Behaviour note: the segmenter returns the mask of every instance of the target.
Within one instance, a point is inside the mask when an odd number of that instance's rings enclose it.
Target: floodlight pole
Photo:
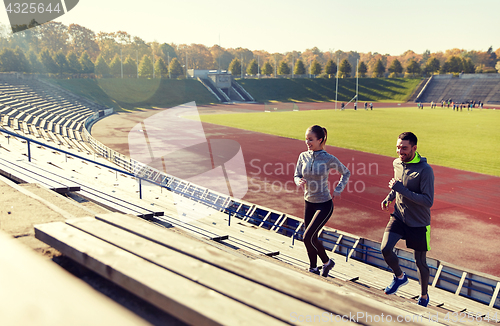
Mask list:
[[[294,54],[292,51],[292,80],[294,77]]]
[[[121,69],[121,79],[123,79],[123,65],[122,52],[122,48],[120,48],[120,53]]]
[[[138,54],[138,50],[136,50],[136,55],[137,71],[137,78],[139,78],[139,69]]]
[[[170,63],[169,52],[167,52],[168,67],[169,79],[171,79]]]
[[[358,74],[359,66],[359,59],[357,59],[356,77],[356,107],[357,109],[358,99],[358,84],[359,72]]]
[[[337,105],[338,91],[338,81],[339,65],[339,58],[337,58],[337,64],[336,81],[336,88],[335,105],[335,110],[337,109]]]
[[[241,79],[243,79],[243,56],[241,52],[241,60],[240,67],[241,75]]]

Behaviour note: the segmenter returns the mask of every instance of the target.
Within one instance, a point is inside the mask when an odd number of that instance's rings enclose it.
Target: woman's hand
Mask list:
[[[304,186],[307,182],[306,179],[302,178],[301,178],[298,184],[299,188],[300,187]]]

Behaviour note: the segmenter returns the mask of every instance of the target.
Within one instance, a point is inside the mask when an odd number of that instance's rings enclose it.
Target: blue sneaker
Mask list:
[[[400,279],[396,276],[393,277],[393,281],[392,282],[389,286],[384,289],[385,293],[389,295],[391,294],[395,294],[398,291],[399,287],[404,285],[408,284],[408,279],[405,273],[403,273],[403,279]]]
[[[329,259],[329,261],[325,264],[323,266],[323,270],[321,276],[326,277],[327,277],[330,270],[335,266],[335,262],[331,259]]]
[[[417,304],[424,307],[428,307],[427,306],[429,302],[429,296],[427,293],[427,299],[425,299],[421,298],[421,295],[418,299],[418,303]]]

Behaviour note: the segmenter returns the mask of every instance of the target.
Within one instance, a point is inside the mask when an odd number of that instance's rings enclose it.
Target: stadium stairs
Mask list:
[[[448,75],[437,75],[433,76],[422,94],[415,101],[428,103],[433,101],[437,103],[451,99],[454,103],[460,103],[468,101],[480,101],[486,104],[500,104],[500,74],[461,74],[458,78]]]
[[[255,102],[254,98],[240,85],[236,81],[232,80],[231,87],[227,89],[223,89],[216,87],[212,80],[209,78],[202,78],[198,77],[197,79],[216,97],[218,101],[223,103],[238,102],[248,102],[250,103]]]
[[[221,324],[228,325],[251,324],[301,324],[311,318],[312,322],[338,321],[347,316],[343,321],[368,325],[380,324],[381,316],[393,316],[390,321],[386,318],[384,324],[397,324],[397,316],[411,319],[413,325],[433,324],[454,325],[462,317],[474,325],[485,324],[484,317],[498,318],[500,279],[434,260],[428,260],[431,267],[430,308],[424,308],[415,304],[419,291],[414,262],[409,251],[397,250],[405,272],[413,279],[394,296],[386,296],[382,291],[392,278],[380,254],[380,244],[337,230],[325,228],[320,235],[336,265],[326,279],[307,272],[308,260],[301,237],[304,227],[300,219],[228,197],[140,165],[108,149],[83,132],[96,156],[69,147],[59,152],[57,145],[43,137],[31,140],[31,151],[27,153],[28,142],[11,127],[8,134],[0,135],[1,153],[0,169],[3,175],[21,182],[34,183],[56,191],[55,196],[76,204],[92,202],[95,207],[88,210],[88,217],[66,215],[67,221],[35,226],[35,236],[72,259],[189,324]],[[142,183],[138,183],[134,175],[143,177]]]

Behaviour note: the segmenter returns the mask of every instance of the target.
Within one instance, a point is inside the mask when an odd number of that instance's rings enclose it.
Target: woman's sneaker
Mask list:
[[[321,267],[316,267],[314,268],[309,268],[309,272],[319,275],[320,275],[320,271]]]
[[[408,284],[408,279],[405,273],[403,271],[403,278],[401,279],[394,275],[392,283],[387,287],[385,289],[385,293],[389,295],[390,294],[394,294],[398,291],[399,287],[404,285]]]
[[[335,262],[331,259],[329,259],[329,261],[325,264],[323,266],[323,270],[321,275],[324,277],[327,277],[330,270],[335,266]]]
[[[424,299],[420,296],[419,296],[417,304],[424,307],[428,307],[427,306],[429,302],[429,296],[427,293],[427,297],[428,298]]]

